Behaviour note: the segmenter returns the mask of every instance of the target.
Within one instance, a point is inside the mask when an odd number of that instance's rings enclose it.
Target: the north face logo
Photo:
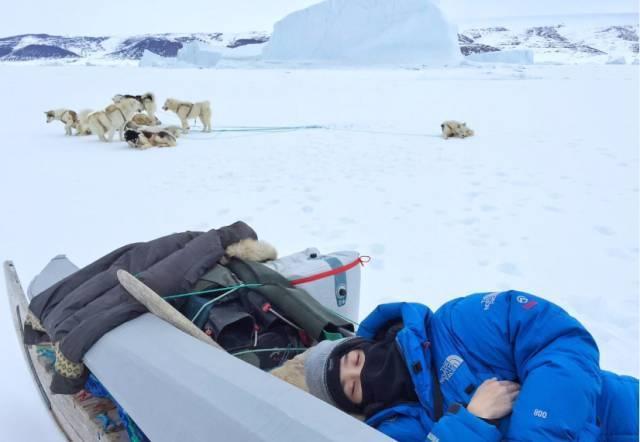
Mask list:
[[[450,379],[458,368],[464,361],[460,356],[456,355],[449,355],[444,362],[440,369],[440,383],[443,383]]]
[[[495,292],[494,293],[490,293],[482,297],[481,302],[485,311],[489,310],[489,309],[494,303],[499,293]]]

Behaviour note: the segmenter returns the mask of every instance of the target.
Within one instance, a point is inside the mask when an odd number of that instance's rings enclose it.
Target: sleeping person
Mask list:
[[[380,305],[361,323],[356,336],[334,341],[323,341],[308,351],[305,362],[305,376],[307,387],[312,394],[347,412],[365,415],[367,423],[399,441],[566,441],[638,441],[638,379],[600,370],[598,348],[592,336],[579,322],[553,303],[528,293],[509,291],[500,293],[480,293],[450,301],[434,313],[424,305],[412,303],[396,303]]]

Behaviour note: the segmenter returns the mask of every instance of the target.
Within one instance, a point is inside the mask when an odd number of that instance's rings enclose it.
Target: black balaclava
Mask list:
[[[362,413],[362,404],[355,404],[345,395],[340,380],[340,358],[346,354],[353,350],[360,349],[364,351],[366,356],[366,349],[371,346],[373,342],[360,337],[349,339],[339,345],[331,352],[327,366],[327,385],[329,393],[336,404],[341,410],[351,413]]]
[[[365,350],[365,361],[361,375],[361,382],[363,390],[363,397],[361,408],[364,414],[369,417],[381,410],[402,402],[414,402],[418,401],[414,385],[404,359],[396,342],[395,334],[382,341],[375,342]]]
[[[329,358],[327,369],[327,383],[329,391],[337,406],[345,412],[356,413],[363,413],[368,417],[385,408],[401,402],[417,402],[417,398],[413,382],[404,360],[395,341],[395,334],[394,332],[381,341],[372,341],[361,338],[351,339],[334,349]],[[365,360],[361,375],[361,381],[363,392],[362,404],[355,404],[345,395],[340,382],[340,358],[349,352],[360,348],[365,354]]]

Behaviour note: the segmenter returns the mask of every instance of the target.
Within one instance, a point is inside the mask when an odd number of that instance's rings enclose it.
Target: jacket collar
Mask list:
[[[422,304],[412,303],[392,303],[379,305],[360,325],[357,335],[369,339],[374,339],[377,333],[381,331],[390,324],[399,320],[403,321],[403,328],[396,334],[396,340],[404,357],[416,391],[421,406],[433,421],[435,414],[433,403],[434,384],[431,374],[432,364],[432,353],[430,347],[428,328],[433,315],[430,309]],[[384,410],[369,419],[374,420],[384,413],[388,413],[388,410]],[[397,405],[391,409],[397,409]]]

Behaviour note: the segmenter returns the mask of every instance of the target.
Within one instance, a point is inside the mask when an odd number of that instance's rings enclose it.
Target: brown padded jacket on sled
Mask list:
[[[53,393],[72,394],[81,390],[86,379],[87,371],[82,363],[83,356],[96,341],[110,330],[146,312],[145,308],[126,293],[116,278],[117,269],[125,269],[163,296],[188,291],[200,277],[215,265],[224,256],[226,246],[246,238],[258,239],[255,231],[241,220],[231,225],[205,232],[189,232],[177,233],[146,242],[126,245],[112,252],[69,276],[35,297],[30,304],[30,314],[25,323],[24,334],[25,345],[51,341],[56,349],[55,371],[51,387]]]

